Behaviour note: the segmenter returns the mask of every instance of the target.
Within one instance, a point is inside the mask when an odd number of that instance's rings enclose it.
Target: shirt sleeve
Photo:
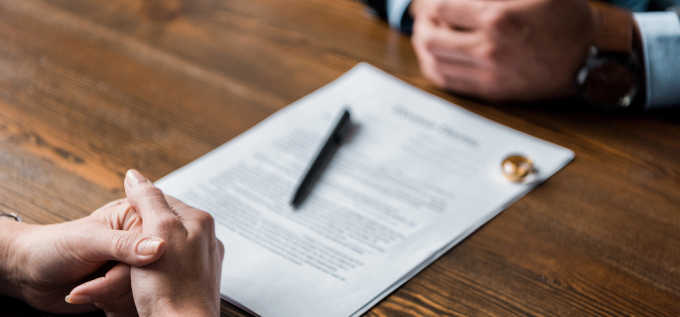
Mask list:
[[[407,10],[412,0],[387,0],[386,5],[386,10],[388,23],[393,27],[407,33],[411,33],[412,24],[414,23]]]
[[[674,12],[646,12],[644,13],[634,13],[634,17],[639,27],[642,39],[646,86],[646,108],[654,109],[680,105],[680,17]]]

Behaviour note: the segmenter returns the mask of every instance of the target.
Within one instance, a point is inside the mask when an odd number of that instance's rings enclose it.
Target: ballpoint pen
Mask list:
[[[348,109],[344,109],[341,116],[319,152],[318,153],[302,180],[297,187],[290,204],[293,208],[297,208],[305,199],[328,164],[340,145],[351,129],[352,125]]]

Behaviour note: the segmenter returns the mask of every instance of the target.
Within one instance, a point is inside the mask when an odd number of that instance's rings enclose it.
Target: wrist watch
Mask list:
[[[642,69],[639,55],[634,52],[636,26],[631,13],[625,10],[608,5],[594,5],[598,37],[597,44],[589,47],[587,56],[577,74],[576,79],[580,96],[586,100],[592,107],[606,111],[618,110],[627,108],[642,95],[642,81],[644,77],[640,75]]]
[[[14,213],[0,212],[0,220],[4,219],[2,218],[12,219],[18,222],[22,222],[22,220],[20,216],[18,214]]]

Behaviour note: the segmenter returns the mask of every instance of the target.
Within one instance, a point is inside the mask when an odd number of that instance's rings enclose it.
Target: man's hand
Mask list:
[[[125,184],[127,199],[141,217],[143,233],[161,237],[167,242],[162,258],[152,264],[142,267],[131,267],[132,292],[139,316],[219,316],[220,293],[219,288],[224,248],[221,242],[216,238],[214,220],[208,213],[191,207],[170,196],[164,196],[161,190],[157,188],[136,171],[130,170],[127,174]],[[111,316],[118,311],[118,306],[105,304],[112,296],[107,287],[107,281],[100,279],[80,286],[72,291],[71,295],[90,297]]]
[[[483,98],[492,101],[511,101],[534,100],[574,95],[577,91],[574,79],[580,64],[586,56],[588,46],[597,43],[595,15],[585,0],[508,0],[504,1],[476,0],[414,0],[410,9],[415,19],[412,43],[417,54],[423,75],[440,87],[459,93]]]
[[[0,278],[5,279],[6,283],[0,286],[0,294],[17,298],[39,310],[56,313],[79,313],[97,310],[94,305],[70,305],[64,299],[75,286],[103,274],[101,268],[111,260],[142,266],[156,261],[163,253],[165,242],[155,236],[141,233],[141,219],[131,208],[125,199],[108,203],[89,216],[75,221],[51,225],[32,225],[4,220],[0,221]],[[129,266],[122,264],[118,264],[108,272],[110,283],[121,296],[111,300],[116,302],[122,311],[136,313],[130,290]],[[94,303],[92,298],[84,296],[68,299],[78,303]]]

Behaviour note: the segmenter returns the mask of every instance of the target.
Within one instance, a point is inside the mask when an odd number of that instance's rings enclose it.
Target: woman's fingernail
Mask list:
[[[65,297],[65,301],[68,303],[73,304],[81,304],[94,303],[94,302],[93,298],[88,295],[69,295]]]
[[[127,171],[126,176],[126,180],[129,186],[133,186],[138,184],[138,183],[147,181],[145,177],[143,176],[137,171],[133,169],[131,169]]]
[[[136,249],[137,254],[144,256],[150,256],[155,255],[158,251],[160,245],[163,240],[158,238],[149,238],[151,239],[146,239],[141,241],[138,245]]]

